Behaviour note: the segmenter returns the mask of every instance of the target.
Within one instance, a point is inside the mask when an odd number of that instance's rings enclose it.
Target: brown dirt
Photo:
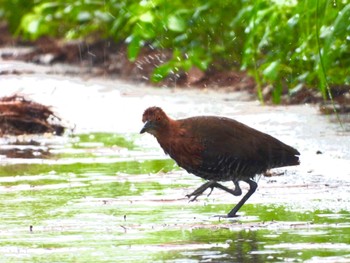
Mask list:
[[[2,55],[2,60],[17,60],[36,63],[43,65],[51,65],[57,63],[73,64],[85,69],[84,77],[90,77],[103,76],[113,78],[118,78],[139,83],[151,83],[150,77],[154,69],[163,62],[169,60],[172,54],[171,50],[156,50],[147,46],[142,49],[136,61],[132,62],[128,60],[126,44],[120,43],[116,43],[111,40],[81,41],[64,42],[56,39],[45,37],[29,43],[13,37],[9,33],[5,24],[0,24],[0,46],[19,46],[17,47],[29,46],[33,48],[31,52],[23,53]],[[158,83],[152,83],[152,85],[172,87],[180,87],[184,88],[189,87],[219,89],[229,92],[244,90],[256,97],[256,87],[254,79],[246,74],[246,72],[231,71],[219,71],[212,69],[203,72],[194,67],[188,72],[183,72],[176,74],[172,74],[162,81]],[[291,104],[318,103],[322,113],[329,114],[334,112],[334,108],[332,104],[324,100],[318,90],[304,87],[290,93],[288,90],[284,90],[281,99],[281,104]],[[341,113],[350,113],[350,86],[331,86],[331,92],[335,102],[336,109]],[[265,86],[262,91],[265,103],[272,104],[272,86]],[[11,74],[21,74],[21,72],[11,72]],[[8,72],[0,72],[0,74],[8,74]],[[70,75],[68,71],[64,74]]]

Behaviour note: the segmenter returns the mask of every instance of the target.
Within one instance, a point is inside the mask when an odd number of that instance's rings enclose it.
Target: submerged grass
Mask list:
[[[16,176],[52,174],[64,174],[69,175],[71,172],[78,176],[83,174],[90,173],[109,175],[117,175],[118,173],[137,174],[157,173],[161,171],[167,172],[175,169],[173,160],[155,160],[137,161],[133,160],[127,161],[110,160],[106,162],[99,162],[99,160],[91,159],[91,162],[81,163],[59,164],[61,163],[51,164],[17,164],[2,166],[0,166],[0,176]]]
[[[74,137],[77,139],[75,143],[73,143],[72,148],[77,148],[79,149],[89,147],[89,143],[96,143],[96,142],[104,146],[105,147],[118,147],[125,148],[129,150],[132,150],[136,148],[136,146],[133,140],[133,136],[127,135],[113,134],[100,132],[98,133],[94,133],[80,134]],[[129,139],[125,138],[127,137],[131,137]]]
[[[109,151],[104,162],[104,155],[97,158],[79,156],[74,163],[74,156],[61,153],[53,154],[54,164],[48,164],[46,159],[40,164],[36,163],[4,164],[0,167],[0,208],[2,212],[2,219],[0,223],[0,252],[2,256],[2,262],[91,262],[92,257],[94,262],[177,262],[181,261],[262,262],[301,261],[332,258],[349,259],[350,247],[346,241],[350,239],[350,213],[346,211],[335,212],[327,210],[294,211],[281,203],[271,204],[245,204],[242,216],[235,219],[220,219],[212,216],[226,213],[237,199],[221,203],[210,198],[201,198],[199,202],[188,203],[184,195],[198,184],[198,179],[178,172],[171,160],[155,160],[135,161],[140,152],[129,151],[129,160],[118,161],[118,153]],[[118,147],[136,150],[137,145],[117,139],[113,134],[82,135],[80,142],[90,142],[89,148],[73,143],[67,143],[67,153],[76,146],[93,153],[103,147]],[[65,163],[68,158],[70,164]]]

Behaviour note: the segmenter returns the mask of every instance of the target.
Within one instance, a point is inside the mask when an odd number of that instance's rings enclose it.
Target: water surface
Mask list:
[[[19,77],[8,76],[1,81],[9,88],[1,91],[1,95],[18,91],[40,102],[51,105],[73,130],[63,137],[47,136],[8,137],[0,139],[0,207],[3,215],[0,224],[0,252],[3,262],[350,262],[350,137],[347,123],[343,129],[330,117],[318,115],[317,110],[308,105],[288,107],[262,107],[255,101],[244,101],[239,95],[208,92],[199,95],[194,91],[184,91],[138,87],[120,82],[98,81],[24,75]],[[186,173],[164,154],[152,136],[137,134],[142,126],[141,117],[144,108],[154,105],[160,105],[172,116],[177,118],[202,114],[219,115],[231,117],[270,134],[294,146],[302,153],[300,166],[277,169],[282,176],[258,178],[259,187],[257,191],[241,209],[238,218],[232,219],[219,218],[214,216],[225,214],[239,201],[239,197],[234,197],[215,189],[210,197],[202,196],[190,204],[185,196],[203,183],[201,179]],[[244,192],[248,187],[241,183]]]

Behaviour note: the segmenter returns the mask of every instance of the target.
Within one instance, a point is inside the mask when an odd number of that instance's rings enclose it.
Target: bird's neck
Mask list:
[[[173,146],[180,133],[180,127],[179,123],[175,120],[169,119],[168,125],[165,127],[163,127],[160,131],[159,130],[155,136],[157,140],[165,152],[170,152],[169,151]]]

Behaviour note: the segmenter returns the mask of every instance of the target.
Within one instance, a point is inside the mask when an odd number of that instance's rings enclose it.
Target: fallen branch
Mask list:
[[[26,99],[22,96],[14,95],[0,98],[0,136],[7,135],[37,134],[50,133],[57,135],[62,135],[66,127],[60,124],[61,119],[54,114],[50,107]]]

